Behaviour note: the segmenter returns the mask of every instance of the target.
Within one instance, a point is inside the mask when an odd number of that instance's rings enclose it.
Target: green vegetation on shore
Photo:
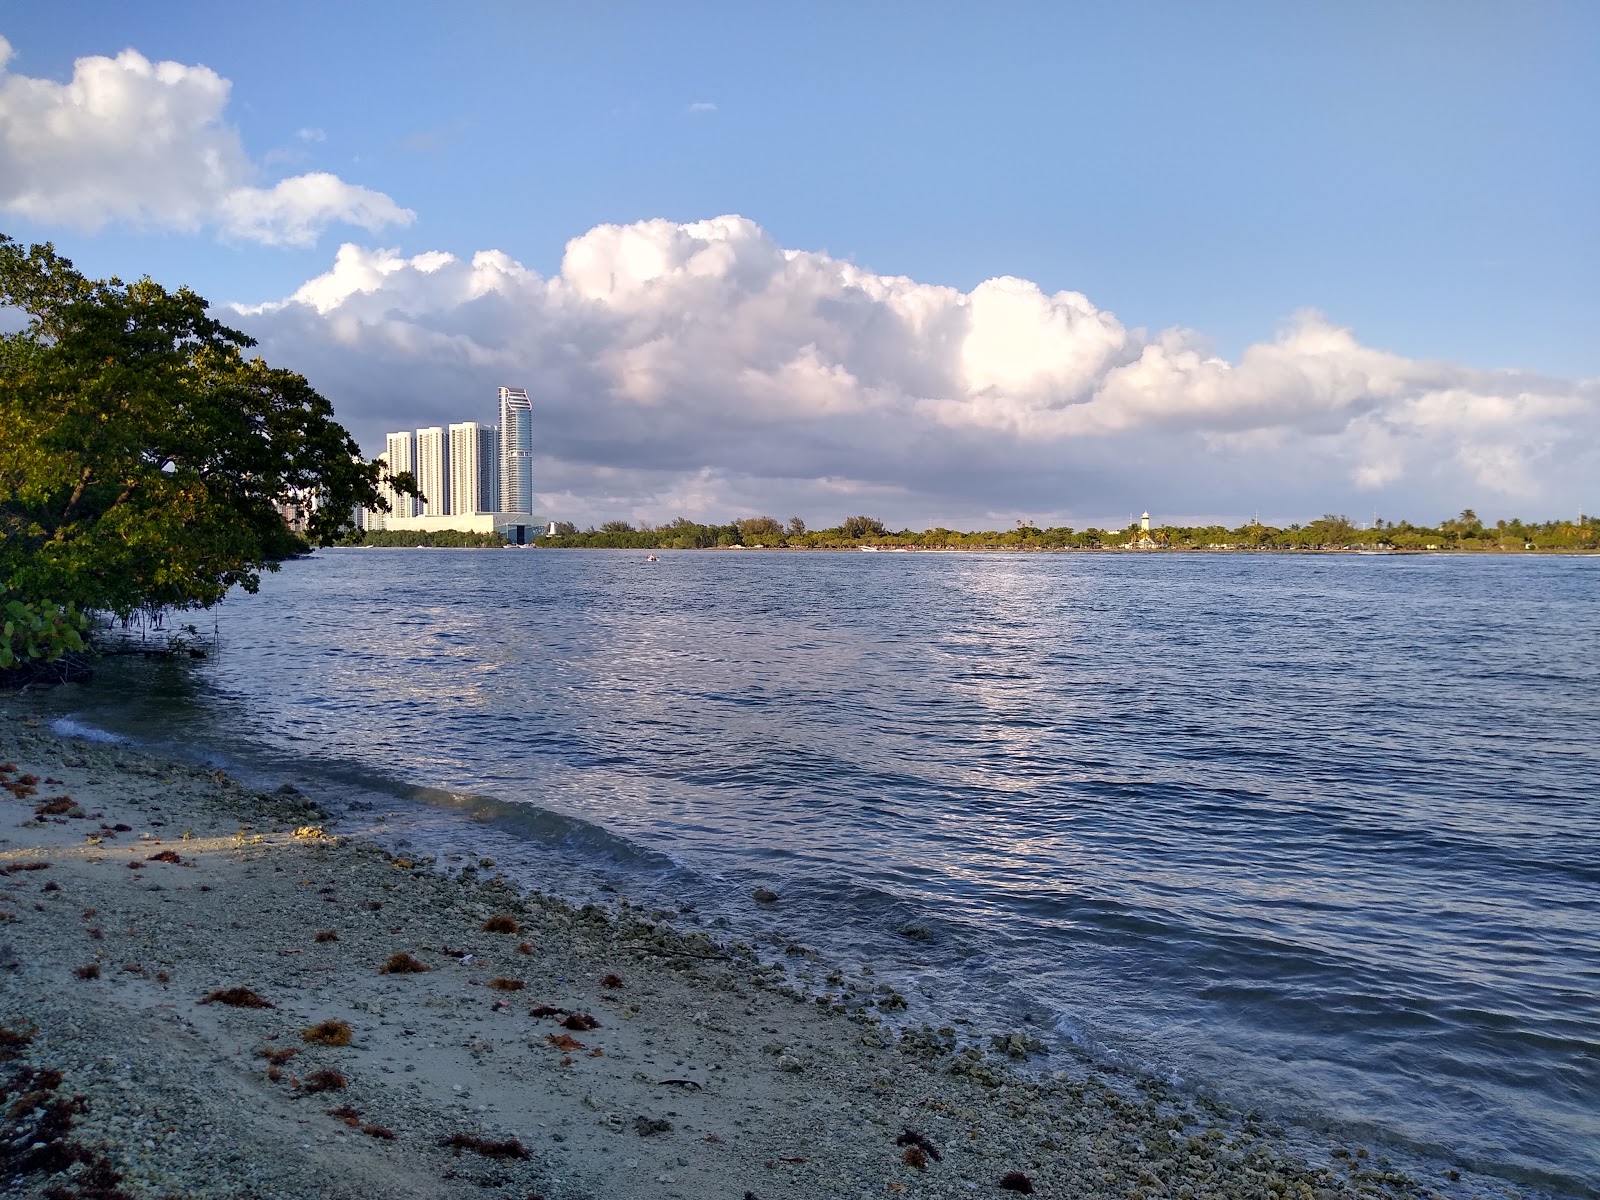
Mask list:
[[[353,530],[342,537],[338,544],[344,546],[364,546],[394,548],[503,548],[507,543],[504,537],[495,533],[448,530],[422,531]]]
[[[89,620],[72,605],[63,605],[50,601],[30,601],[7,596],[9,588],[0,580],[0,672],[18,669],[24,664],[57,662],[68,654],[81,653],[86,647],[85,637]]]
[[[1600,550],[1600,522],[1590,516],[1570,521],[1525,522],[1516,518],[1485,526],[1470,509],[1435,526],[1379,520],[1364,528],[1341,516],[1329,514],[1309,523],[1279,527],[1252,522],[1231,530],[1223,526],[1158,526],[1143,534],[1137,524],[1117,530],[1038,527],[1021,521],[1010,530],[969,532],[942,528],[890,531],[878,520],[865,516],[850,517],[835,527],[813,530],[797,517],[784,524],[768,516],[717,524],[698,524],[683,518],[655,527],[614,520],[584,531],[558,525],[559,536],[540,538],[537,545],[548,548],[688,549],[731,548],[847,549],[868,546],[922,550],[1016,550],[1049,551],[1123,549],[1238,551],[1321,551],[1576,552]]]

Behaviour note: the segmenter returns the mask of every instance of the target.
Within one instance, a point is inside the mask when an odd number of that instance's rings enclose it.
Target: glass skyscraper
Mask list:
[[[531,514],[533,496],[531,463],[533,448],[532,408],[526,389],[499,387],[500,475],[500,512]]]

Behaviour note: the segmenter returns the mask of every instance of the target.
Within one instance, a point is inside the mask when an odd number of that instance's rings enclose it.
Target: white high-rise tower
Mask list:
[[[444,429],[436,426],[419,429],[416,435],[416,452],[417,456],[416,479],[423,496],[420,515],[433,516],[446,516],[452,512],[451,499],[449,450]]]
[[[357,527],[366,530],[383,530],[389,514],[378,508],[368,509],[361,507]],[[378,489],[380,497],[390,502],[392,511],[395,506],[395,498],[392,489],[380,484]],[[381,470],[387,470],[387,452],[377,456],[374,461],[379,465]]]
[[[416,442],[414,433],[408,430],[386,434],[386,449],[384,457],[390,470],[397,474],[405,472],[416,473]],[[408,518],[416,514],[416,503],[413,497],[400,495],[387,487],[383,494],[391,505],[390,516],[398,518]]]
[[[525,389],[500,387],[498,391],[501,463],[500,480],[500,512],[531,514],[533,497],[531,467],[533,448],[531,403]]]
[[[452,505],[452,516],[500,512],[500,454],[497,428],[472,421],[449,424],[449,451]]]

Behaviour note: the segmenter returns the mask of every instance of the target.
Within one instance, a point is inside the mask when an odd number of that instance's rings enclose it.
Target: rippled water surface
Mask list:
[[[1151,1070],[1309,1125],[1571,1194],[1594,1195],[1600,1155],[1600,559],[1525,558],[677,553],[387,551],[319,552],[220,610],[221,652],[196,670],[131,689],[126,667],[49,702],[153,742],[200,744],[232,757],[436,799],[440,844],[488,844],[528,874],[574,862],[624,885],[820,948],[826,960],[874,963],[913,997],[913,1015],[972,1014],[991,1029],[1029,1021],[1092,1056]],[[753,913],[745,896],[758,883],[784,894],[776,913]]]

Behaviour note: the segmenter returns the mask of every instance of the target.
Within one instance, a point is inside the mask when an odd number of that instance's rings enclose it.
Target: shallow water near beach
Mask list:
[[[612,888],[754,940],[825,992],[829,965],[870,966],[909,998],[908,1018],[1026,1031],[1056,1044],[1057,1058],[1151,1072],[1300,1128],[1573,1196],[1600,1192],[1600,559],[1292,556],[733,553],[507,552],[347,550],[318,552],[196,621],[218,650],[197,663],[109,661],[91,686],[59,689],[41,701],[58,718],[275,780],[292,777],[319,798],[374,804],[419,852],[473,854],[525,882],[580,895]],[[763,908],[749,898],[758,885],[783,897]]]

